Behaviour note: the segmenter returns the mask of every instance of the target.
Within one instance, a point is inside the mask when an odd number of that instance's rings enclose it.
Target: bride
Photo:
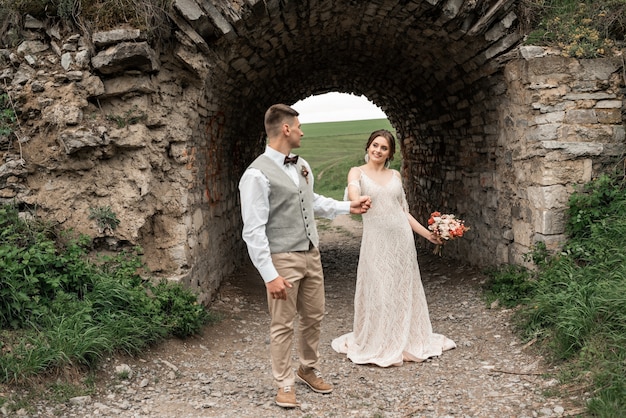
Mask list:
[[[403,361],[420,362],[457,346],[453,341],[442,335],[433,333],[418,264],[413,231],[434,244],[441,244],[440,238],[436,237],[410,214],[399,172],[387,167],[395,152],[395,138],[388,130],[377,130],[370,135],[366,145],[366,164],[350,169],[348,176],[348,199],[355,200],[361,195],[371,195],[372,205],[369,211],[363,215],[363,232],[357,274],[353,331],[334,339],[331,346],[335,351],[345,354],[353,362],[359,364],[373,364],[383,367],[402,365]]]

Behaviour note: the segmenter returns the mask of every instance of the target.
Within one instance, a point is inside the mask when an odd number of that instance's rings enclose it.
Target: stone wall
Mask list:
[[[0,171],[0,193],[3,203],[15,203],[78,233],[93,237],[97,250],[118,250],[139,245],[143,250],[143,259],[154,276],[182,281],[197,291],[201,300],[208,302],[222,279],[233,271],[245,255],[241,241],[236,237],[240,224],[231,150],[221,144],[224,121],[208,104],[205,84],[181,64],[171,51],[148,45],[137,30],[117,29],[88,36],[76,34],[49,36],[42,25],[23,29],[27,39],[14,50],[0,50],[3,64],[0,77],[18,112],[20,124],[15,138],[4,138]],[[90,216],[92,209],[108,206],[120,221],[118,229],[102,230]]]
[[[521,264],[523,256],[536,241],[545,242],[549,249],[557,249],[565,238],[564,234],[568,199],[575,186],[588,182],[599,174],[610,170],[623,160],[626,149],[625,142],[624,116],[626,112],[624,63],[621,57],[603,59],[583,60],[563,57],[537,47],[522,47],[523,59],[509,63],[504,70],[507,87],[506,106],[500,114],[500,140],[503,160],[497,172],[500,181],[508,192],[501,200],[500,211],[510,216],[510,223],[505,224],[510,242],[507,249],[504,243],[499,243],[497,253],[503,261]]]

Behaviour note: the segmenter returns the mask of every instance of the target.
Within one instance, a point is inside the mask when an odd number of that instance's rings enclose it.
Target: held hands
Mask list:
[[[266,283],[266,287],[268,291],[271,295],[273,299],[278,299],[287,300],[287,288],[291,288],[294,286],[281,276],[276,277],[278,278]]]
[[[368,196],[361,196],[356,200],[352,200],[350,204],[350,213],[355,214],[362,214],[367,212],[371,206],[371,198]]]

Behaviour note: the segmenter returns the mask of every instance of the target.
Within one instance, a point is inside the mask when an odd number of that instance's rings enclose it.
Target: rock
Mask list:
[[[120,73],[130,70],[135,70],[149,72],[155,72],[159,70],[160,66],[156,52],[145,42],[133,43],[126,42],[114,45],[105,50],[100,52],[92,58],[91,62],[95,70],[103,74],[111,74]]]

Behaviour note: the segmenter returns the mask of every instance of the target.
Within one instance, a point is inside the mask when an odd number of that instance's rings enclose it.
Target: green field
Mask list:
[[[319,194],[337,199],[342,199],[347,182],[347,175],[350,168],[364,163],[363,158],[365,154],[365,146],[371,132],[380,129],[387,129],[395,134],[395,131],[387,119],[367,120],[302,124],[304,134],[301,144],[301,148],[292,151],[299,154],[309,162],[315,176],[315,192]],[[400,144],[396,144],[396,154],[391,168],[399,169],[401,162]]]

